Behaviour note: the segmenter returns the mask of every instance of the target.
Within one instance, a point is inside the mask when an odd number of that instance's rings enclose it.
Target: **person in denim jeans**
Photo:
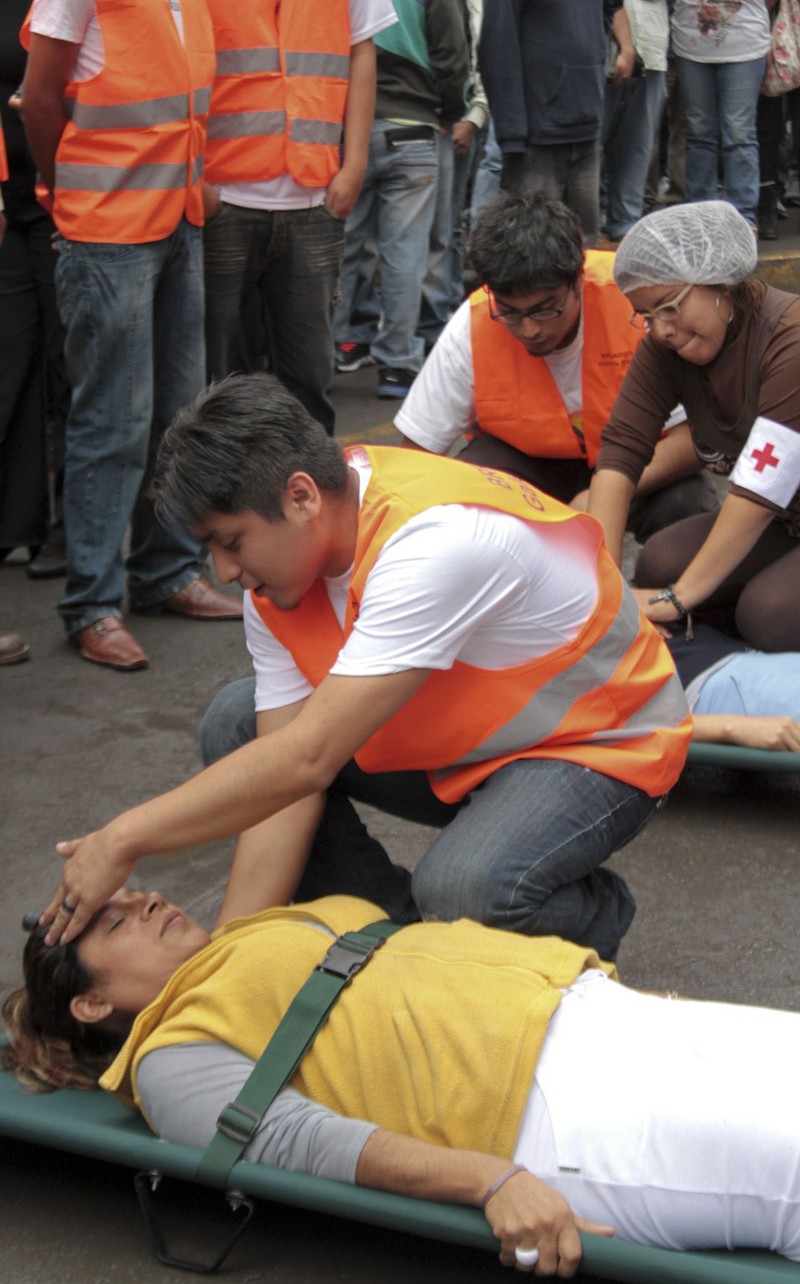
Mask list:
[[[208,757],[227,754],[199,777],[79,842],[59,845],[65,860],[61,890],[52,903],[51,941],[80,931],[94,909],[127,879],[137,858],[240,832],[234,863],[240,888],[265,905],[336,891],[373,899],[398,919],[468,917],[530,935],[561,935],[613,958],[636,907],[623,878],[604,863],[655,815],[683,766],[690,732],[687,704],[662,641],[646,623],[605,548],[597,524],[510,475],[400,449],[358,447],[344,453],[276,379],[256,374],[230,377],[207,390],[174,421],[163,440],[154,485],[157,506],[208,540],[219,577],[248,589],[244,622],[257,680],[225,688],[205,720],[204,749]],[[362,828],[350,798],[365,799],[394,814],[442,828],[410,878]],[[230,894],[222,915],[247,912]]]
[[[355,203],[366,166],[375,87],[373,36],[397,20],[390,0],[348,0],[346,30],[335,26],[340,45],[350,42],[346,71],[338,55],[302,54],[317,66],[330,67],[348,77],[344,122],[336,123],[337,107],[331,102],[322,130],[341,132],[341,163],[327,187],[317,179],[308,159],[301,177],[296,179],[297,163],[285,147],[279,157],[272,150],[274,125],[261,122],[277,113],[240,109],[260,103],[275,83],[271,46],[253,49],[252,43],[260,31],[257,8],[232,10],[227,0],[210,0],[209,6],[218,41],[224,39],[211,107],[206,177],[212,185],[211,212],[204,229],[207,368],[209,380],[239,370],[271,369],[331,435],[336,417],[328,393],[333,373],[332,317],[344,237],[344,221]],[[287,139],[292,140],[298,125],[312,122],[291,120]],[[318,92],[327,104],[333,93],[322,84]],[[302,21],[304,5],[299,5],[294,19]]]
[[[203,388],[204,368],[201,231],[203,212],[201,174],[206,110],[214,64],[210,22],[200,0],[184,0],[172,14],[154,0],[145,0],[137,17],[124,8],[96,10],[94,0],[36,0],[32,12],[29,57],[23,91],[25,125],[32,153],[49,193],[59,237],[55,282],[59,310],[66,333],[64,353],[73,394],[66,429],[64,508],[68,540],[67,584],[59,610],[68,634],[84,659],[123,671],[144,668],[148,658],[121,619],[126,582],[130,609],[158,613],[166,611],[198,619],[237,618],[241,604],[215,590],[200,574],[205,557],[202,544],[184,528],[161,525],[145,492],[159,437],[178,409]],[[170,93],[179,74],[191,93]],[[68,120],[61,104],[65,95],[74,101]],[[125,559],[122,544],[130,526],[130,550]]]
[[[465,92],[469,71],[464,0],[429,0],[423,7],[414,0],[397,0],[398,24],[377,36],[377,99],[366,174],[358,201],[347,221],[339,300],[333,320],[338,370],[357,369],[357,364],[378,363],[378,397],[404,397],[424,360],[424,343],[417,330],[439,174],[440,131],[461,119],[466,109]],[[369,343],[364,343],[364,326],[353,316],[364,258],[370,244],[377,242],[382,323],[374,326]]]

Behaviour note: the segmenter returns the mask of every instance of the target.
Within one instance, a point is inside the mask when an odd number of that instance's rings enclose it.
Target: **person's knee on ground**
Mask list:
[[[252,740],[256,739],[256,718],[254,702],[255,690],[255,678],[242,678],[223,687],[213,698],[202,720],[200,728],[200,745],[203,764],[208,766]]]

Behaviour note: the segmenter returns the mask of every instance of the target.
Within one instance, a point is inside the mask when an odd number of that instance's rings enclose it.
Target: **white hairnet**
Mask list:
[[[731,204],[724,201],[705,201],[666,208],[650,214],[639,220],[624,237],[616,253],[614,264],[614,280],[621,291],[627,293],[638,288],[662,284],[733,284],[747,277],[757,265],[757,245],[753,229]]]

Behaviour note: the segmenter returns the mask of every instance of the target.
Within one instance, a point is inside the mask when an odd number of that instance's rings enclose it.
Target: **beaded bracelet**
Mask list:
[[[495,1195],[505,1182],[515,1175],[520,1172],[527,1171],[524,1165],[515,1163],[505,1171],[490,1185],[482,1198],[480,1203],[481,1209],[485,1211],[489,1201]]]
[[[674,586],[670,584],[656,595],[648,599],[648,606],[663,601],[669,602],[677,611],[679,616],[686,622],[685,641],[693,641],[692,612],[691,608],[686,608],[677,596]]]

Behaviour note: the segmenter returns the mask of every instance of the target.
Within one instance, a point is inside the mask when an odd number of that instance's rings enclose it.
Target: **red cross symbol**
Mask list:
[[[773,447],[771,443],[767,443],[761,450],[752,450],[751,456],[755,461],[755,471],[759,473],[763,473],[767,466],[778,467],[780,460],[773,452]]]

